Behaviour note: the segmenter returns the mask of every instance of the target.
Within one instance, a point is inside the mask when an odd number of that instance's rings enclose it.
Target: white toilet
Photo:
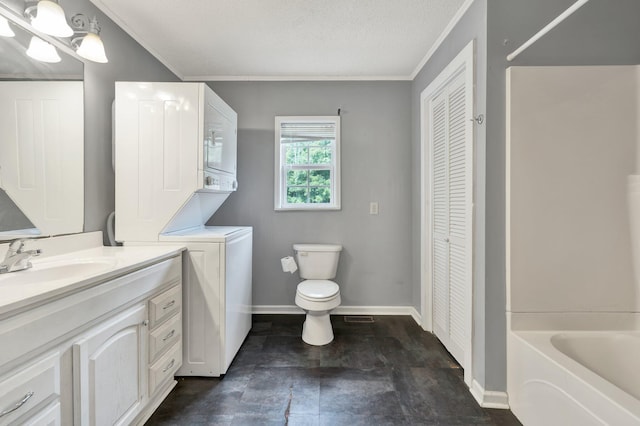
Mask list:
[[[300,277],[305,280],[298,284],[295,299],[295,304],[307,312],[303,328],[302,337],[303,341],[311,345],[321,346],[330,343],[334,338],[329,312],[339,306],[341,302],[339,285],[330,280],[335,277],[342,245],[329,244],[294,244],[295,257],[300,271]]]

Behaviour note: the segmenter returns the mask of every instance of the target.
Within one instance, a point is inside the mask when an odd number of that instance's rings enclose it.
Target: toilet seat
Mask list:
[[[335,298],[339,293],[339,287],[335,282],[326,280],[306,280],[297,285],[297,296],[309,301],[318,302],[328,301]]]

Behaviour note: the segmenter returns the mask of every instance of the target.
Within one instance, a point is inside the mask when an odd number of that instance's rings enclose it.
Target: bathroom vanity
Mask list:
[[[102,234],[97,232],[40,240],[28,240],[29,248],[42,248],[43,256],[32,259],[33,269],[0,275],[0,413],[0,424],[45,424],[49,425],[88,424],[143,424],[176,384],[173,378],[182,361],[182,246],[126,247],[102,247]],[[4,256],[6,246],[0,246],[0,256]]]

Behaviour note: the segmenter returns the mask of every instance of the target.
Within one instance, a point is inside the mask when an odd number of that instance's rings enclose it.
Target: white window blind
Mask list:
[[[335,140],[337,123],[333,122],[325,122],[307,123],[303,122],[297,123],[285,122],[281,123],[280,134],[281,143],[307,142],[321,140]]]

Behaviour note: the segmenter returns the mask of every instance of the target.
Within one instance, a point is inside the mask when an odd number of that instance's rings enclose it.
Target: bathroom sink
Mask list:
[[[34,283],[48,282],[71,279],[79,279],[105,272],[115,267],[117,263],[115,259],[107,258],[83,258],[81,259],[70,259],[55,261],[51,261],[33,262],[33,267],[29,269],[0,275],[0,284],[7,283],[14,285],[26,285]]]

